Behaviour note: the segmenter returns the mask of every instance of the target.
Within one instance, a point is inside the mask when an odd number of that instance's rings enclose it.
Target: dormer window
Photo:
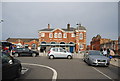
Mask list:
[[[62,38],[62,33],[58,33],[58,38]]]
[[[57,33],[54,33],[54,38],[57,38]]]

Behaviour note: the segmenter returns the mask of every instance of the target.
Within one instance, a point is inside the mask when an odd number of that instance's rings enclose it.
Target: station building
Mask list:
[[[49,48],[54,47],[62,47],[67,50],[71,52],[76,52],[84,50],[86,50],[86,29],[83,25],[82,27],[81,24],[77,24],[77,26],[75,27],[71,27],[70,24],[69,25],[68,23],[66,28],[56,28],[54,29],[50,27],[50,24],[48,24],[48,27],[44,29],[42,29],[38,31],[39,37],[39,41],[40,49],[41,51],[46,50],[47,52]]]

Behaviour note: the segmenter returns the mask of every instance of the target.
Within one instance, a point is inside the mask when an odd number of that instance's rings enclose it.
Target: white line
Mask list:
[[[22,68],[25,70],[22,70],[21,74],[24,74],[30,69],[26,68]]]
[[[91,67],[106,77],[111,80],[114,81],[112,78],[102,72],[94,67]]]
[[[52,81],[56,81],[57,77],[57,73],[56,70],[48,66],[37,64],[24,63],[22,63],[20,64],[29,65],[38,66],[47,68],[53,71],[53,74]]]

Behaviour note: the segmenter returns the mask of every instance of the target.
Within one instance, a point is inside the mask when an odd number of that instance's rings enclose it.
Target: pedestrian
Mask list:
[[[111,56],[110,55],[110,50],[108,46],[107,51],[107,57]]]
[[[116,61],[115,56],[114,58],[115,54],[114,52],[111,48],[110,50],[110,54],[109,58],[111,59],[115,59],[113,60]]]
[[[102,51],[104,56],[107,56],[107,51],[105,47],[103,50],[104,51]]]

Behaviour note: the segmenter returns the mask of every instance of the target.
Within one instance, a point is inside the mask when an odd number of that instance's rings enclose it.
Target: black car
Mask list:
[[[34,57],[40,54],[36,51],[31,50],[27,48],[17,48],[12,50],[12,55],[14,55],[16,57],[25,55],[26,56],[32,56]]]
[[[1,58],[2,60],[2,81],[10,80],[8,81],[15,79],[15,78],[19,78],[20,77],[22,68],[21,63],[19,60],[15,59],[8,54],[9,53],[2,52]]]

